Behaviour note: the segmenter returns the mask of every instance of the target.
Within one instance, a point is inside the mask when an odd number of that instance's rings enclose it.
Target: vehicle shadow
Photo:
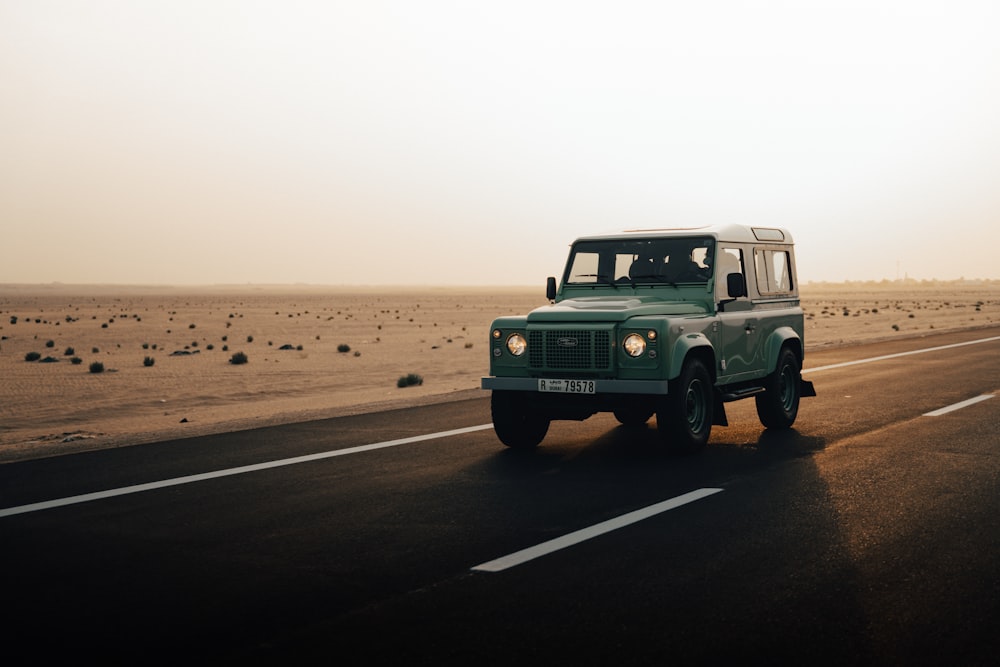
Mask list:
[[[503,528],[549,540],[590,524],[700,488],[722,488],[725,492],[634,532],[631,536],[603,537],[605,543],[578,547],[587,557],[569,554],[561,567],[561,581],[535,583],[529,599],[507,591],[526,606],[521,613],[547,619],[559,616],[561,608],[552,601],[571,595],[577,625],[548,621],[546,645],[573,645],[592,659],[621,659],[607,646],[629,646],[650,662],[713,664],[734,659],[757,659],[773,664],[868,664],[881,662],[871,638],[873,625],[863,601],[866,584],[856,568],[834,498],[814,459],[828,446],[825,437],[795,430],[720,429],[701,454],[678,456],[663,447],[654,422],[642,427],[625,427],[609,421],[607,429],[555,428],[540,448],[528,451],[502,449],[478,462],[473,473],[482,483],[481,510]],[[580,616],[602,618],[604,629],[581,630]]]

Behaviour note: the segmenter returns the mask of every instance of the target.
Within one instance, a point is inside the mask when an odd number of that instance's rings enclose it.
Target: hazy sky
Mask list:
[[[0,0],[0,282],[430,284],[543,284],[546,276],[560,273],[569,241],[580,235],[628,228],[740,223],[787,226],[796,237],[800,280],[1000,277],[1000,2],[963,0],[548,2],[412,1]]]

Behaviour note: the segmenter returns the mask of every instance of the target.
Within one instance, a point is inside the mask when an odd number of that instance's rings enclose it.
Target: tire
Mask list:
[[[494,431],[503,444],[514,449],[532,449],[540,444],[547,432],[550,423],[549,419],[533,410],[526,395],[520,392],[502,391],[493,391],[491,398],[491,409]]]
[[[708,442],[713,421],[714,400],[711,376],[702,361],[696,358],[686,360],[679,378],[670,386],[670,394],[665,397],[656,413],[657,419],[657,426],[661,439],[669,450],[678,453],[693,453],[701,450]]]
[[[646,404],[631,404],[620,406],[614,409],[613,413],[616,419],[623,425],[627,427],[639,427],[645,425],[655,412],[655,409]]]
[[[789,348],[783,347],[779,355],[775,371],[765,381],[765,392],[755,397],[757,413],[762,424],[767,428],[790,428],[797,416],[801,393],[800,388],[800,370],[798,358]]]

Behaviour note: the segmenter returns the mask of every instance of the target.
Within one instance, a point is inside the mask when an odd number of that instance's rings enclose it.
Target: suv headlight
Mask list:
[[[514,333],[509,335],[506,341],[506,346],[509,353],[515,357],[519,357],[523,355],[527,348],[527,342],[524,336],[519,333]]]
[[[645,339],[639,334],[633,333],[626,336],[622,344],[625,351],[630,357],[637,357],[641,356],[645,353],[647,344]]]

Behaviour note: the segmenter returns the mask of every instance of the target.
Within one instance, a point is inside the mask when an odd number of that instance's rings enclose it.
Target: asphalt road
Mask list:
[[[1000,332],[997,328],[811,353],[805,366],[819,396],[804,400],[793,431],[764,432],[750,400],[728,405],[730,428],[716,427],[707,451],[692,457],[669,456],[655,442],[655,425],[627,430],[606,414],[581,422],[555,422],[541,448],[529,453],[508,451],[490,431],[488,396],[430,406],[0,465],[0,628],[6,665],[99,659],[104,663],[301,663],[508,664],[527,660],[582,664],[869,664],[994,665],[1000,644],[1000,398],[991,398],[1000,388]],[[977,401],[937,416],[927,414],[971,399]]]

